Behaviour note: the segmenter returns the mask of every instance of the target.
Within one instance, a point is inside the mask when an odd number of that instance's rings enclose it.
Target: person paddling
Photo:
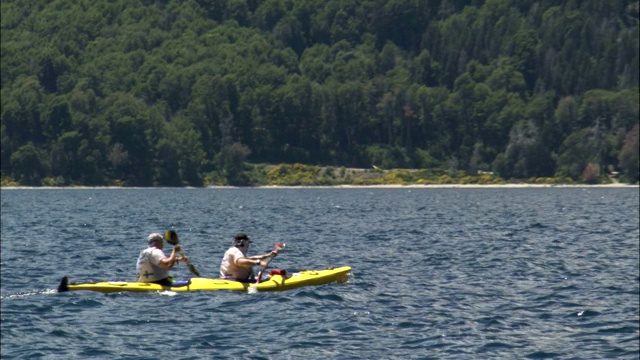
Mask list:
[[[234,280],[245,282],[255,282],[252,266],[260,266],[265,267],[267,264],[266,259],[276,254],[276,250],[262,255],[247,256],[248,249],[252,241],[245,233],[237,233],[234,237],[231,247],[225,253],[221,262],[220,269],[220,278]]]
[[[169,271],[178,261],[187,262],[188,258],[184,256],[178,258],[176,254],[181,250],[180,245],[175,245],[169,257],[166,256],[163,250],[164,246],[163,236],[158,233],[153,233],[148,236],[148,248],[140,252],[137,262],[137,281],[145,283],[154,283],[166,286],[172,286],[173,284],[169,277]]]

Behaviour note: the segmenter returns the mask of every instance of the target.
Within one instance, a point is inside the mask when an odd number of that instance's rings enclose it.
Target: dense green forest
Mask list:
[[[483,170],[509,180],[549,177],[595,182],[616,171],[624,182],[636,183],[639,176],[639,2],[628,0],[541,1],[505,0],[65,0],[14,0],[1,2],[1,174],[3,183],[67,185],[198,186],[213,184],[252,185],[251,164],[301,164],[336,167],[439,169],[472,176]]]

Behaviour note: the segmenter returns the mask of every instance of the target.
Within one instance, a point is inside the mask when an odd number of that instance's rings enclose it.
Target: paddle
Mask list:
[[[179,244],[179,238],[177,234],[174,230],[170,230],[166,232],[165,231],[164,237],[167,242],[174,246]],[[187,266],[190,272],[199,277],[201,276],[197,269],[196,270],[195,266],[190,263],[188,259],[187,260]],[[182,250],[178,251],[182,257],[186,257],[185,256]]]
[[[277,256],[278,252],[286,247],[286,244],[282,243],[276,243],[275,246],[275,252],[269,259],[265,265],[260,271],[258,275],[256,283],[252,285],[248,288],[248,293],[253,293],[257,291],[257,286],[260,282],[265,269],[266,269],[275,256]]]

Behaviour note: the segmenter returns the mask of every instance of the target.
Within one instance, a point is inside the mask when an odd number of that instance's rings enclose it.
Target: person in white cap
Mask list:
[[[249,247],[252,242],[246,234],[242,233],[238,233],[234,237],[231,247],[225,253],[221,262],[220,269],[220,277],[225,279],[241,281],[245,282],[254,281],[253,276],[253,271],[252,267],[259,265],[263,267],[267,264],[265,260],[276,253],[275,251],[261,255],[247,256],[247,252]]]
[[[156,283],[165,286],[173,286],[169,276],[169,270],[177,263],[181,261],[185,262],[189,259],[186,257],[177,257],[177,253],[181,250],[180,245],[175,245],[169,257],[166,256],[163,250],[164,244],[162,235],[158,233],[153,233],[148,236],[148,247],[140,253],[137,263],[137,281],[147,283]]]

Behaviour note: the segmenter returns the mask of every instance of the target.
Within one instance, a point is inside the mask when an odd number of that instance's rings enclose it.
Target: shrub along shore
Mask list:
[[[243,186],[250,187],[446,187],[450,188],[465,187],[558,187],[594,185],[608,187],[638,186],[638,184],[627,184],[618,180],[615,174],[600,174],[577,181],[568,178],[546,177],[534,177],[526,179],[512,179],[506,180],[490,172],[479,172],[474,176],[462,171],[435,169],[381,169],[375,166],[369,169],[338,167],[327,167],[298,164],[281,164],[277,165],[257,164],[245,164],[245,171],[241,173]],[[230,183],[225,178],[217,176],[206,176],[204,187],[217,187],[238,186]],[[46,178],[41,183],[41,187],[86,187],[67,184],[57,178]],[[23,188],[22,184],[7,178],[2,178],[1,185],[3,189],[10,188]],[[129,187],[123,183],[116,180],[105,187]]]

